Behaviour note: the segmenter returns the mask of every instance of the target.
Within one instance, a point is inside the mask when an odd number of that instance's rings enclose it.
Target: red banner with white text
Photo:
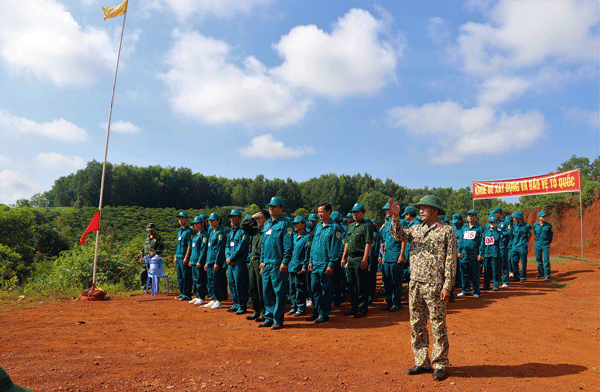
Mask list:
[[[581,184],[580,169],[562,172],[538,176],[514,179],[491,181],[473,181],[473,199],[484,199],[517,196],[581,191]]]

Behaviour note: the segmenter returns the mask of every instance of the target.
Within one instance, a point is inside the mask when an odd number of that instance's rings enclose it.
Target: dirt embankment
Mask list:
[[[551,255],[574,256],[581,257],[581,228],[579,204],[578,202],[563,208],[557,213],[548,213],[547,221],[553,225],[554,235],[550,250]],[[583,234],[584,258],[598,261],[600,258],[600,199],[598,199],[590,206],[583,209]],[[537,215],[541,208],[523,211],[526,222],[533,226],[538,219]],[[529,246],[529,253],[534,256],[534,241],[532,237]]]

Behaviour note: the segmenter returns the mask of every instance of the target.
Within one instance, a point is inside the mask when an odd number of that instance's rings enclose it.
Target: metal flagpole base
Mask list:
[[[106,291],[100,288],[95,286],[93,283],[91,289],[83,291],[80,297],[80,300],[85,301],[98,301],[105,300],[107,299],[106,295],[108,295]]]

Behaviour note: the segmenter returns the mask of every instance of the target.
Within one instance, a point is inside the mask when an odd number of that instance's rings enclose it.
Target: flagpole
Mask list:
[[[122,44],[127,13],[125,12],[123,20],[122,29],[115,72],[112,93],[109,115],[107,129],[106,139],[101,181],[99,206],[98,209],[100,213],[100,219],[101,217],[101,212],[103,201],[107,156],[111,122],[117,76]],[[93,270],[92,291],[95,287],[98,252],[100,229],[96,233],[96,239]]]

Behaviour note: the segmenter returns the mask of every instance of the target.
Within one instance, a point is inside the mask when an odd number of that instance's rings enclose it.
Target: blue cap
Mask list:
[[[313,230],[313,224],[311,222],[307,222],[306,225],[306,226],[305,230],[309,232]]]
[[[544,212],[544,211],[540,211],[538,214],[538,217],[543,217],[548,215]]]
[[[361,203],[355,203],[352,209],[351,208],[351,212],[356,212],[360,211],[365,212],[365,208],[363,204]]]
[[[211,213],[209,218],[207,219],[210,220],[219,220],[220,222],[221,218],[220,215],[218,213],[212,212],[214,213]]]
[[[305,218],[299,215],[297,216],[296,216],[293,222],[294,224],[298,223],[302,223],[306,224],[306,222]]]
[[[204,219],[201,217],[200,216],[196,216],[193,221],[192,224],[203,223],[204,223]]]
[[[318,221],[318,217],[317,214],[313,213],[311,215],[310,213],[308,220],[311,221]]]
[[[406,216],[404,215],[411,213],[409,214],[414,214],[416,216],[417,213],[415,208],[412,206],[407,206],[402,214],[402,216]]]
[[[478,216],[478,214],[476,210],[469,210],[467,214],[469,215],[473,214],[472,215]]]
[[[460,213],[456,213],[452,215],[452,223],[454,224],[463,219],[462,215]]]
[[[330,217],[334,222],[339,223],[341,222],[341,214],[337,211],[333,211],[330,216]]]
[[[492,211],[492,213],[502,213],[503,211],[501,207],[500,206],[496,206]]]
[[[188,212],[183,211],[181,212],[176,216],[180,217],[189,218],[188,214],[186,213]]]
[[[387,210],[391,209],[389,207],[389,202],[386,202],[386,203],[382,209],[383,210]]]
[[[208,216],[209,217],[207,214],[203,213],[198,216],[201,217],[204,221],[208,220]]]
[[[498,223],[498,218],[494,216],[492,216],[491,218],[490,216],[489,222],[492,223]]]
[[[244,217],[244,219],[250,219],[252,216],[252,214],[246,214]]]
[[[350,211],[346,216],[346,218],[352,218],[352,214]]]
[[[229,215],[230,216],[237,216],[241,217],[242,216],[241,212],[237,209],[232,209]]]
[[[515,218],[520,219],[524,219],[524,216],[522,212],[518,210],[514,212],[512,216]]]
[[[273,196],[268,204],[270,206],[283,206],[284,204],[284,200],[277,196]]]

